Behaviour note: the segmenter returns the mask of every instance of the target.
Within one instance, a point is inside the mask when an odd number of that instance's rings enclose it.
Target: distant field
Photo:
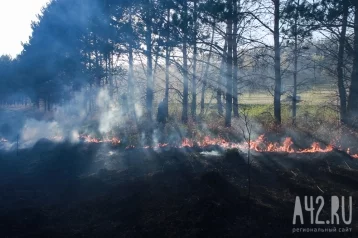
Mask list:
[[[337,99],[336,97],[336,93],[335,91],[323,90],[315,91],[311,90],[303,93],[298,93],[298,96],[300,96],[302,101],[301,103],[315,105],[330,103],[332,103],[336,104]],[[272,104],[273,102],[273,96],[268,93],[255,93],[251,94],[249,93],[245,93],[239,96],[239,100],[241,104]],[[289,102],[289,100],[287,100],[287,95],[282,95],[281,99],[284,103],[285,101]]]
[[[297,119],[301,121],[317,121],[317,123],[328,121],[334,122],[339,120],[339,115],[337,109],[337,102],[336,91],[326,89],[322,90],[312,90],[297,94],[301,97],[301,101],[297,105]],[[245,93],[239,96],[239,110],[245,109],[251,117],[260,121],[273,122],[273,96],[268,93],[261,92],[263,93]],[[292,112],[291,101],[287,99],[287,95],[283,95],[281,98],[282,104],[281,113],[282,111],[282,122],[287,123],[291,122],[292,118]],[[217,104],[215,95],[209,95],[206,99],[206,115],[208,120],[212,120],[212,116],[209,116],[217,113]],[[170,103],[170,114],[174,117],[180,118],[181,116],[182,105],[179,103]],[[198,115],[200,112],[200,107],[198,103],[197,111]],[[190,107],[189,109],[189,115],[190,113]]]

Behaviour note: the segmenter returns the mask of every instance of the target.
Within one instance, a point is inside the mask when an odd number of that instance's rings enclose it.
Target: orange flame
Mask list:
[[[182,141],[181,147],[193,147],[194,143],[189,139],[188,138],[184,138]]]
[[[308,149],[304,149],[297,152],[302,153],[313,153],[318,152],[325,153],[333,151],[333,146],[331,145],[329,145],[324,149],[321,148],[318,142],[313,142],[311,146],[312,147]]]
[[[248,143],[247,142],[241,143],[231,143],[221,138],[215,138],[213,139],[207,136],[203,138],[204,139],[195,143],[190,139],[186,138],[183,139],[180,147],[192,147],[196,144],[200,147],[204,147],[212,145],[217,145],[224,148],[236,148],[245,150],[250,149],[259,152],[275,152],[298,153],[315,153],[317,152],[324,153],[333,151],[333,146],[329,144],[326,148],[322,148],[318,142],[314,142],[311,146],[311,148],[303,149],[299,150],[295,150],[292,146],[294,143],[290,137],[286,137],[282,143],[272,142],[266,142],[264,135],[260,135],[256,140],[253,140]]]
[[[358,154],[354,154],[349,156],[353,157],[352,158],[358,159]]]
[[[235,148],[243,150],[253,150],[257,152],[274,152],[297,153],[327,153],[333,151],[335,147],[330,144],[323,148],[321,146],[319,142],[313,142],[310,148],[296,150],[292,147],[294,143],[290,137],[286,137],[282,143],[274,142],[267,142],[264,135],[260,135],[257,139],[250,141],[250,143],[245,142],[241,143],[237,143],[229,142],[222,138],[210,138],[209,136],[205,136],[202,140],[198,141],[194,141],[193,139],[183,138],[179,148],[188,147],[192,147],[196,146],[201,147],[213,146],[214,145],[219,146],[225,149]],[[121,140],[116,137],[99,139],[88,135],[81,135],[78,137],[82,139],[88,143],[111,143],[114,145],[120,144]],[[153,146],[146,146],[140,147],[146,149],[151,148],[155,149],[162,148],[170,146],[169,144],[165,143],[160,144]],[[350,148],[347,148],[346,153],[353,158],[358,159],[358,154],[350,155]],[[64,138],[60,136],[54,136],[53,139],[60,140]],[[128,145],[125,149],[137,148],[133,145]],[[7,140],[3,138],[0,138],[0,142],[7,142]],[[341,150],[341,145],[337,149]]]
[[[192,140],[194,139],[184,138],[179,146],[172,146],[177,148],[189,147],[193,147],[195,146],[200,147],[215,146],[219,146],[225,149],[238,148],[236,149],[247,150],[249,149],[258,152],[274,152],[297,153],[327,153],[333,151],[335,148],[339,150],[344,150],[339,146],[333,146],[331,143],[324,148],[322,148],[319,142],[313,142],[310,148],[302,149],[295,149],[291,147],[295,144],[289,136],[285,138],[282,143],[274,142],[268,142],[264,135],[259,135],[257,139],[246,142],[238,143],[230,142],[222,138],[211,138],[208,136],[203,137],[203,139],[198,141]],[[120,139],[116,137],[109,138],[107,137],[101,139],[87,135],[82,134],[78,136],[79,139],[83,139],[86,143],[112,143],[113,145],[117,145],[121,143]],[[152,146],[144,146],[140,148],[151,148],[156,149],[161,148],[168,147],[173,145],[165,143],[159,144]],[[347,148],[346,153],[353,158],[358,159],[358,154],[350,154],[350,148]],[[54,136],[51,138],[57,141],[63,140],[63,136]],[[8,140],[4,138],[0,138],[0,143],[8,142]],[[128,145],[125,149],[137,148],[133,145]]]

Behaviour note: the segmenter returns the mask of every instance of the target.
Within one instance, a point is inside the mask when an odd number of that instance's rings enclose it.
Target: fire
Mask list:
[[[295,145],[290,137],[285,138],[282,143],[274,142],[267,142],[264,135],[259,135],[257,139],[249,141],[251,142],[235,143],[229,142],[224,139],[220,138],[211,138],[207,136],[200,141],[194,142],[193,140],[186,138],[183,139],[181,144],[178,148],[188,147],[192,147],[196,145],[200,147],[205,147],[207,146],[216,145],[226,149],[235,148],[243,150],[247,150],[249,149],[258,152],[274,152],[297,153],[326,153],[331,152],[335,149],[342,150],[340,146],[336,147],[329,143],[326,147],[321,147],[320,142],[313,142],[310,148],[302,149],[295,149],[291,146]],[[350,154],[350,148],[345,152],[353,158],[358,159],[358,154]]]
[[[254,150],[258,152],[281,152],[294,153],[295,151],[291,147],[293,144],[292,139],[289,137],[285,138],[285,139],[282,144],[269,142],[265,142],[264,137],[264,135],[260,135],[257,140],[253,141],[250,142],[250,149]]]
[[[139,147],[146,149],[151,148],[156,149],[168,147],[180,148],[189,147],[199,147],[204,148],[210,146],[217,146],[221,147],[225,149],[229,149],[236,148],[242,150],[252,150],[258,152],[273,152],[296,153],[326,153],[331,152],[335,149],[343,151],[341,146],[334,146],[330,144],[323,148],[319,142],[313,142],[310,148],[301,149],[297,149],[293,148],[294,143],[290,137],[286,137],[281,143],[277,142],[271,142],[267,141],[264,135],[260,135],[256,139],[240,143],[230,142],[220,137],[216,138],[211,138],[208,136],[203,137],[201,140],[196,141],[192,139],[187,138],[183,138],[179,145],[174,145],[166,143],[160,143],[156,145],[152,146],[145,146]],[[117,145],[121,143],[120,139],[116,137],[109,138],[111,137],[98,138],[88,135],[82,134],[77,137],[87,143],[110,143],[114,145]],[[358,159],[358,154],[350,154],[350,148],[347,148],[346,153],[353,158]],[[64,138],[61,136],[53,136],[52,139],[56,141],[62,141]],[[9,141],[4,138],[0,138],[0,143],[5,143]],[[129,145],[124,149],[132,149],[137,147],[133,145]]]
[[[194,143],[192,142],[193,141],[187,138],[184,138],[182,141],[181,147],[193,147]]]
[[[155,150],[157,148],[163,148],[169,146],[169,144],[167,143],[160,143],[156,146],[154,146]]]
[[[313,153],[318,152],[325,153],[333,151],[333,149],[334,149],[332,145],[329,145],[324,149],[321,148],[318,142],[313,142],[313,145],[312,143],[311,148],[298,151],[300,153]]]
[[[249,147],[251,150],[260,151],[261,151],[261,148],[264,143],[264,135],[260,135],[256,140],[252,141],[249,142]],[[270,150],[272,149],[272,145],[269,145]],[[242,144],[241,146],[237,146],[240,148],[242,148]],[[245,144],[244,147],[245,149]]]
[[[224,139],[220,138],[211,138],[207,136],[203,138],[203,140],[196,142],[190,139],[186,138],[183,139],[180,147],[192,147],[196,145],[200,147],[204,147],[212,145],[216,145],[225,148],[236,148],[245,150],[249,149],[258,152],[275,152],[298,153],[315,153],[317,152],[324,153],[333,151],[334,146],[330,145],[326,146],[326,148],[322,148],[318,142],[313,142],[310,148],[297,150],[292,147],[294,143],[290,137],[286,137],[282,143],[274,142],[266,142],[264,135],[260,135],[257,139],[249,142],[239,143],[233,143],[229,142]]]
[[[302,149],[295,149],[291,146],[295,145],[290,137],[285,138],[282,143],[274,142],[268,142],[264,135],[260,135],[257,139],[246,142],[238,143],[230,142],[222,138],[210,138],[209,136],[205,136],[202,140],[196,141],[188,138],[184,138],[179,146],[174,146],[167,143],[160,143],[154,146],[146,146],[140,147],[146,149],[150,148],[157,149],[171,146],[179,148],[198,146],[196,147],[204,147],[216,145],[226,149],[235,148],[243,150],[247,150],[249,149],[258,152],[273,152],[296,153],[325,153],[333,151],[335,147],[330,144],[323,148],[321,146],[319,142],[313,142],[310,148]],[[78,136],[82,140],[87,143],[110,143],[114,145],[117,145],[121,143],[120,139],[116,137],[108,138],[109,137],[102,138],[102,139],[83,134]],[[350,147],[345,152],[353,158],[358,159],[358,154],[350,155]],[[58,141],[59,140],[63,140],[63,137],[59,136],[54,136],[53,139]],[[132,149],[137,147],[133,145],[129,145],[124,149]],[[0,138],[0,142],[7,142],[7,140],[3,138]],[[340,146],[335,149],[341,150]]]

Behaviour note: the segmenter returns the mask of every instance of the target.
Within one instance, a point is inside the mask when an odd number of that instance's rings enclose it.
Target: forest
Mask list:
[[[149,122],[155,118],[157,105],[164,98],[166,110],[169,117],[171,106],[182,109],[176,115],[182,123],[202,119],[216,107],[217,115],[222,116],[225,127],[231,126],[232,118],[238,118],[241,110],[240,96],[248,93],[270,95],[273,107],[267,111],[276,125],[283,123],[282,108],[287,103],[290,116],[283,122],[295,124],[301,94],[310,90],[315,94],[315,88],[328,88],[332,98],[337,97],[330,108],[339,113],[339,120],[346,125],[355,125],[357,86],[357,14],[355,2],[327,0],[313,2],[304,0],[288,1],[244,1],[240,0],[222,1],[117,1],[113,0],[99,1],[77,1],[56,0],[49,3],[32,25],[33,32],[28,42],[23,43],[23,51],[14,59],[5,55],[1,56],[1,104],[29,104],[50,111],[57,105],[64,105],[79,91],[86,94],[88,111],[96,111],[95,101],[98,90],[106,89],[113,105],[119,107],[137,120],[142,114]],[[135,106],[144,110],[140,115],[136,115]]]
[[[32,33],[17,56],[0,55],[0,229],[5,237],[309,237],[353,236],[358,230],[357,214],[358,161],[358,1],[353,0],[58,0],[50,0],[31,24]],[[337,217],[330,211],[337,196],[342,200]],[[296,215],[297,198],[301,199],[304,215]],[[307,205],[307,196],[313,197],[315,202]],[[317,206],[321,200],[327,202],[323,209]],[[295,223],[296,216],[302,219],[299,225]],[[314,216],[316,222],[307,223]]]

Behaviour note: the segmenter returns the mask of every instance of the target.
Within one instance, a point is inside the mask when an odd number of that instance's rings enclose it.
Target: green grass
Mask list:
[[[323,105],[316,105],[302,104],[297,106],[297,118],[304,117],[310,117],[314,116],[315,117],[320,116],[326,118],[338,119],[338,113],[334,110],[330,108]],[[262,116],[262,114],[265,114],[273,116],[273,105],[261,104],[240,104],[239,108],[248,112],[248,115],[253,118],[256,118]],[[292,114],[292,110],[291,105],[286,104],[282,104],[281,112],[283,121],[290,119]]]
[[[297,106],[297,119],[306,121],[313,120],[323,121],[322,120],[334,121],[338,120],[338,112],[333,109],[335,104],[337,106],[336,97],[336,93],[333,88],[326,86],[324,87],[316,87],[310,90],[298,93],[302,101]],[[253,93],[244,93],[240,95],[238,99],[240,104],[239,106],[239,110],[247,110],[250,117],[251,117],[260,121],[264,121],[268,122],[273,120],[273,96],[267,92],[257,92]],[[281,96],[281,100],[282,109],[281,111],[283,123],[290,123],[292,120],[291,114],[292,116],[291,102],[287,98],[287,94]],[[207,111],[205,118],[207,120],[213,120],[216,114],[217,117],[217,104],[215,96],[211,101],[212,93],[206,94],[208,95],[205,99]],[[169,113],[172,117],[180,120],[181,116],[182,106],[180,103],[175,103],[170,105]],[[198,115],[200,113],[199,102],[198,100],[197,113]],[[190,102],[189,104],[189,115],[190,113]]]
[[[329,102],[333,102],[332,99],[336,101],[336,92],[332,90],[324,89],[325,90],[320,90],[314,89],[316,90],[311,90],[299,93],[297,94],[300,96],[303,103],[308,104],[319,105],[324,104]],[[272,95],[268,93],[263,92],[261,93],[245,93],[239,96],[239,99],[240,103],[245,104],[273,104],[273,97]],[[290,103],[286,101],[286,99],[287,95],[282,95],[281,99],[283,103]]]
[[[303,103],[298,105],[297,109],[296,124],[294,127],[292,124],[292,112],[291,105],[286,104],[282,104],[281,113],[283,128],[299,129],[299,131],[305,131],[314,134],[323,141],[329,141],[333,138],[337,137],[339,130],[339,126],[338,121],[339,117],[338,112],[324,105],[308,104]],[[236,128],[241,122],[233,120],[232,122],[235,127],[229,128],[225,128],[224,123],[224,116],[219,116],[215,105],[209,109],[204,118],[201,118],[201,122],[204,122],[205,127],[202,128],[201,123],[192,125],[192,123],[188,123],[188,125],[183,125],[183,134],[195,139],[195,134],[199,135],[208,135],[214,137],[221,137],[232,141],[242,137],[242,131]],[[276,129],[273,106],[272,104],[240,104],[238,109],[242,112],[244,111],[248,113],[249,117],[255,128],[253,128],[255,132],[260,133],[270,132]],[[171,105],[171,122],[175,120],[180,122],[181,118],[181,107],[180,103],[175,105]]]
[[[317,117],[336,120],[338,119],[338,112],[329,107],[324,105],[306,104],[302,103],[297,105],[297,118],[304,118]],[[263,116],[274,116],[273,110],[274,108],[272,104],[239,104],[239,111],[247,111],[248,115],[253,118],[259,118]],[[282,104],[281,107],[282,120],[286,121],[291,119],[292,112],[291,105],[287,104]],[[171,104],[169,108],[169,112],[172,117],[177,118],[181,118],[182,105],[178,103],[179,104]],[[210,115],[217,114],[217,108],[216,104],[210,107],[207,111],[206,115]],[[200,111],[198,108],[197,115]],[[209,105],[206,105],[207,108]],[[190,114],[190,110],[188,113]]]
[[[336,125],[339,119],[339,115],[337,111],[323,104],[316,104],[300,103],[297,105],[296,126],[307,129],[309,131],[317,131],[323,124],[329,129],[332,125]],[[251,120],[261,125],[262,129],[269,131],[275,127],[274,112],[273,104],[239,104],[239,109],[240,113],[246,112]],[[224,126],[224,118],[217,113],[217,104],[212,104],[205,115],[201,120],[210,126],[211,129],[214,134],[218,134],[225,129]],[[282,125],[291,127],[292,123],[292,108],[290,104],[282,104],[281,111]],[[181,104],[175,104],[169,107],[171,121],[181,121]],[[206,105],[207,108],[210,105]],[[189,113],[189,118],[190,116],[190,110]],[[199,109],[197,113],[199,114]]]

